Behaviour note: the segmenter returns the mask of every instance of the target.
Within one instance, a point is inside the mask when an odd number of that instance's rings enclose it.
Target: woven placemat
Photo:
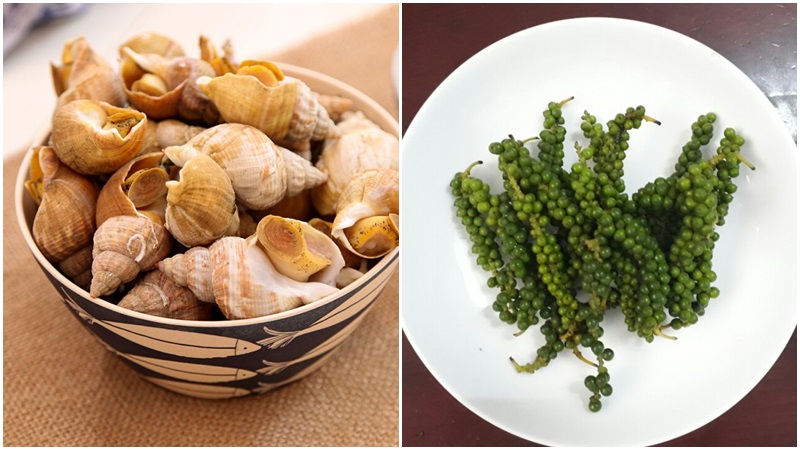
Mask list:
[[[223,401],[202,400],[179,395],[146,382],[92,338],[59,301],[55,290],[47,281],[21,237],[14,211],[14,184],[23,154],[21,148],[18,156],[4,162],[3,331],[3,445],[14,446],[399,446],[399,353],[398,276],[396,272],[364,321],[319,370],[299,381],[262,395]],[[398,107],[388,71],[391,56],[398,43],[398,6],[391,5],[366,19],[307,42],[292,51],[265,57],[314,69],[340,79],[367,93],[396,117]],[[363,54],[342,49],[363,47]]]

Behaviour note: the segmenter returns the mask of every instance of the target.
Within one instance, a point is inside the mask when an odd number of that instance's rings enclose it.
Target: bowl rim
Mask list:
[[[173,326],[204,328],[223,328],[255,325],[290,318],[326,305],[340,298],[345,297],[362,288],[379,273],[398,261],[399,246],[383,257],[358,280],[314,302],[283,312],[247,319],[193,320],[166,318],[127,309],[100,298],[91,297],[88,292],[64,276],[50,261],[46,259],[34,241],[23,208],[25,191],[24,184],[29,176],[33,148],[46,142],[51,130],[49,126],[41,132],[25,153],[16,177],[14,197],[16,219],[28,248],[43,269],[60,283],[85,300],[101,308],[135,319]],[[274,62],[288,75],[307,83],[311,79],[334,86],[341,91],[335,94],[347,96],[357,103],[362,103],[375,112],[383,122],[389,124],[391,129],[386,131],[399,138],[399,122],[379,104],[361,91],[340,80],[313,70],[289,64]]]

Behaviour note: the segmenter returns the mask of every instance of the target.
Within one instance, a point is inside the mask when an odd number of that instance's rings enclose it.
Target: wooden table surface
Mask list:
[[[552,21],[578,17],[614,17],[638,20],[665,27],[684,34],[712,48],[736,65],[756,83],[775,106],[796,142],[797,29],[795,4],[737,4],[621,5],[565,4],[446,5],[404,4],[402,10],[402,124],[404,132],[428,97],[449,74],[477,52],[500,39],[521,30]],[[779,359],[758,385],[743,399],[720,417],[695,431],[661,444],[665,446],[797,446],[797,336],[796,329]],[[456,401],[430,374],[404,336],[402,346],[402,442],[404,446],[534,446],[539,445],[510,434],[486,422]]]

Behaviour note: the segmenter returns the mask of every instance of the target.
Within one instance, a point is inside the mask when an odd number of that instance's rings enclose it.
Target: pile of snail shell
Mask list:
[[[242,319],[270,315],[320,300],[358,279],[377,260],[399,245],[398,215],[399,209],[398,140],[353,108],[351,99],[315,93],[302,80],[286,76],[274,62],[253,60],[236,62],[229,42],[220,50],[204,36],[199,37],[200,58],[188,56],[174,40],[154,32],[133,36],[120,46],[117,69],[93,50],[82,36],[66,42],[60,64],[50,64],[57,98],[49,141],[33,148],[28,191],[38,206],[32,227],[33,239],[45,257],[92,297],[147,314],[187,320]]]

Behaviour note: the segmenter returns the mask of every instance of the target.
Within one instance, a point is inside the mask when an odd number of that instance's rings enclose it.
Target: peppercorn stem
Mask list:
[[[521,189],[515,178],[511,177],[513,176],[508,176],[508,180],[512,187],[514,191],[514,194],[520,199],[524,197],[524,194]]]
[[[578,359],[587,364],[596,368],[599,368],[598,364],[595,363],[585,358],[577,347],[573,347],[573,353]]]
[[[738,152],[733,155],[738,159],[738,160],[752,170],[755,170],[756,168],[755,166],[741,155],[742,154]]]
[[[654,123],[660,126],[661,124],[662,123],[658,120],[647,115],[643,115],[642,119],[646,121]]]
[[[572,323],[569,327],[567,331],[558,338],[563,341],[568,339],[572,337],[574,335],[575,327],[575,323]]]
[[[590,296],[590,301],[589,303],[591,308],[597,310],[595,309],[605,310],[607,306],[607,298],[601,298],[591,291]]]
[[[662,332],[660,327],[654,330],[654,334],[661,337],[671,340],[677,340],[677,338],[678,337],[665,334]]]
[[[560,107],[563,107],[565,104],[574,99],[574,96],[571,96],[567,98],[558,103],[559,108]]]
[[[599,242],[596,238],[591,239],[587,239],[584,241],[587,248],[593,253],[597,260],[601,261],[602,259],[600,255],[601,250]]]
[[[469,175],[471,170],[477,165],[483,164],[483,161],[479,160],[477,161],[476,161],[467,167],[468,168],[464,171],[464,175],[467,176]]]
[[[515,361],[513,357],[509,357],[509,359],[512,363],[516,371],[521,373],[522,372],[534,373],[538,369],[547,366],[549,360],[538,357],[534,361],[534,362],[523,365],[521,365]]]
[[[755,170],[756,168],[752,163],[742,156],[740,152],[734,152],[736,153],[724,154],[717,154],[713,156],[709,159],[709,163],[713,166],[715,166],[721,161],[729,158],[733,158],[744,164],[752,170]]]
[[[523,145],[528,143],[529,142],[536,140],[540,139],[539,138],[538,136],[535,136],[528,138],[522,141]]]
[[[726,158],[726,155],[722,154],[718,154],[713,156],[708,160],[708,161],[711,166],[715,167],[718,163]]]

